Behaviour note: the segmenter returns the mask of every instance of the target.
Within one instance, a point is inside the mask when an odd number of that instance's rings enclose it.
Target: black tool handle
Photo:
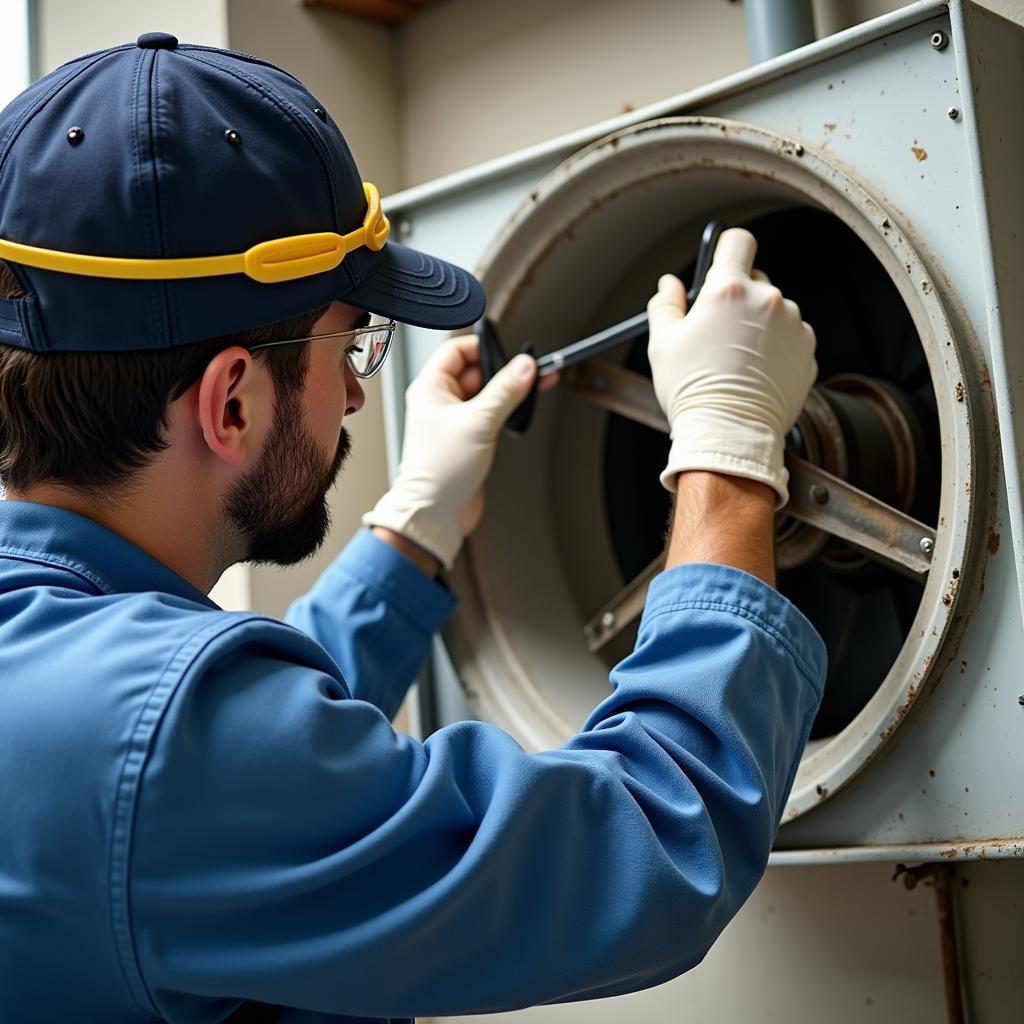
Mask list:
[[[482,381],[486,384],[505,366],[508,360],[500,343],[494,323],[489,317],[483,317],[476,324],[474,330],[478,340],[478,349]],[[505,425],[506,431],[518,435],[523,433],[529,428],[535,406],[538,385],[536,377],[534,383],[526,398],[513,411]],[[535,352],[531,344],[523,345],[521,352],[533,356]]]

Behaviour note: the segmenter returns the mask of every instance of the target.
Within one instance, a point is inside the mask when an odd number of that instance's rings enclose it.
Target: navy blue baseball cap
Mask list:
[[[0,343],[41,351],[115,351],[168,348],[277,322],[339,300],[361,309],[425,328],[455,329],[474,323],[483,313],[484,295],[475,277],[460,268],[394,242],[375,187],[363,182],[340,130],[324,106],[288,73],[251,55],[179,42],[167,33],[148,33],[133,43],[78,58],[36,82],[0,112],[0,256],[24,288],[24,297],[0,300]]]

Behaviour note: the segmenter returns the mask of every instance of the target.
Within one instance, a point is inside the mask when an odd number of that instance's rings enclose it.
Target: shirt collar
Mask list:
[[[214,608],[219,607],[204,594],[168,567],[126,539],[89,518],[56,506],[0,499],[0,555],[51,566],[86,581],[104,593],[160,592],[174,595]]]

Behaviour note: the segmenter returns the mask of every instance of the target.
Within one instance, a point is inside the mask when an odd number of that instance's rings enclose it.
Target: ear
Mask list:
[[[242,346],[233,346],[221,352],[210,361],[198,383],[197,402],[197,417],[207,449],[218,458],[229,465],[240,465],[257,453],[273,414],[273,391],[268,374],[258,372],[252,354]]]

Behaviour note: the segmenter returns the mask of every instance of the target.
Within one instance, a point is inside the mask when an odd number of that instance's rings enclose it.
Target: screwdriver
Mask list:
[[[645,311],[612,326],[537,359],[538,376],[543,377],[563,370],[618,344],[635,340],[648,332],[648,315]],[[711,221],[705,227],[698,251],[693,282],[687,294],[687,309],[691,306],[697,297],[705,281],[717,242],[726,225],[718,221]]]
[[[642,337],[648,330],[648,314],[644,311],[614,325],[537,359],[538,379],[558,372],[610,348]],[[498,338],[496,327],[490,318],[484,317],[475,325],[482,378],[486,384],[508,361]],[[687,295],[688,308],[696,299],[705,281],[718,240],[725,227],[722,222],[713,220],[705,226],[698,250],[693,281]],[[516,435],[524,433],[531,423],[537,393],[536,382],[526,398],[511,414],[506,424],[506,431]],[[532,356],[532,346],[526,344],[521,351]]]

